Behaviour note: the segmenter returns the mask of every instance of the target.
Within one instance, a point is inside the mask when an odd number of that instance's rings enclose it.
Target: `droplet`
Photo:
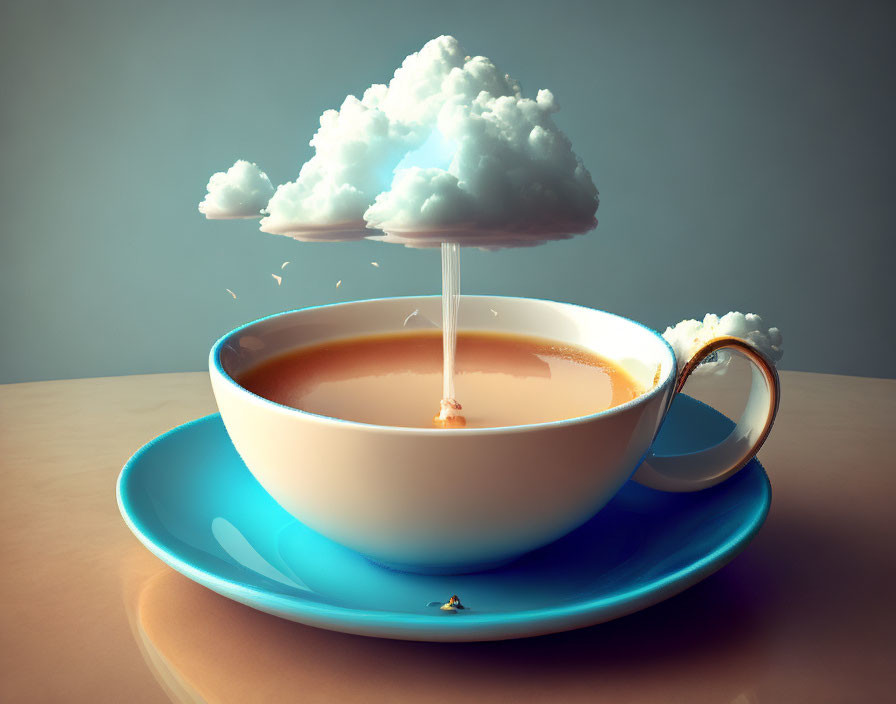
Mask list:
[[[416,309],[410,313],[404,320],[403,326],[407,326],[409,322],[410,321],[416,316],[419,314],[419,309]]]

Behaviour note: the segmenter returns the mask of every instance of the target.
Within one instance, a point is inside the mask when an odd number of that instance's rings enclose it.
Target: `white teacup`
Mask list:
[[[310,308],[271,316],[237,328],[217,341],[210,353],[211,381],[222,419],[238,453],[259,482],[283,508],[312,529],[385,565],[413,572],[459,573],[491,568],[562,537],[597,513],[629,479],[666,491],[691,491],[711,486],[736,473],[756,452],[769,433],[777,408],[779,389],[775,367],[751,346],[732,337],[712,341],[678,372],[674,351],[658,333],[631,320],[586,307],[541,300],[484,296],[462,296],[459,307],[458,328],[540,336],[585,347],[621,365],[647,391],[628,403],[596,414],[552,422],[500,428],[434,429],[379,426],[326,417],[290,408],[253,394],[233,380],[256,364],[298,346],[363,335],[401,331],[410,311],[435,321],[440,320],[440,297],[377,299]],[[725,346],[740,349],[753,363],[753,381],[746,409],[730,437],[712,448],[680,456],[656,456],[649,451],[671,401],[695,366],[708,354]]]

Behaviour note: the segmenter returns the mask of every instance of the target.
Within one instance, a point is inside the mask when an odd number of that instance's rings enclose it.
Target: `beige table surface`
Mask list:
[[[894,506],[896,502],[896,381],[783,371],[780,417],[760,457],[774,485],[769,521],[746,551],[715,575],[673,599],[617,621],[573,632],[527,640],[473,644],[433,644],[380,640],[317,630],[260,613],[210,592],[163,565],[131,535],[118,514],[113,487],[121,465],[137,447],[170,427],[216,410],[205,374],[185,373],[0,385],[0,686],[0,702],[265,702],[494,701],[725,702],[880,702],[896,700],[896,680],[889,670],[896,662]],[[724,382],[694,379],[685,390],[731,413],[742,385],[732,373]]]

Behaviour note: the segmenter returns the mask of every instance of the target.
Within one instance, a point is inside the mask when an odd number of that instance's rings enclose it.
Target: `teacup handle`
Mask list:
[[[741,339],[732,337],[720,337],[709,342],[690,359],[678,376],[673,397],[680,392],[690,374],[709,354],[724,349],[735,349],[743,353],[752,364],[752,381],[747,404],[740,419],[728,437],[716,445],[696,452],[674,455],[657,455],[651,450],[632,478],[639,483],[652,488],[672,492],[684,492],[700,490],[718,484],[734,474],[750,461],[765,441],[771,429],[777,412],[780,395],[779,379],[774,364],[755,348]]]

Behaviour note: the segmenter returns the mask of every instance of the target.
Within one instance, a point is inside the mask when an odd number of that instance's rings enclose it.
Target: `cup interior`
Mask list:
[[[576,305],[543,300],[492,296],[461,296],[458,313],[458,330],[500,332],[542,337],[586,348],[620,365],[642,389],[642,394],[664,384],[674,374],[676,363],[672,349],[658,333],[640,324],[620,316]],[[339,339],[405,331],[422,328],[440,328],[441,298],[436,296],[365,300],[321,306],[277,314],[241,326],[218,340],[211,352],[211,365],[235,382],[244,372],[265,361],[298,347]]]

